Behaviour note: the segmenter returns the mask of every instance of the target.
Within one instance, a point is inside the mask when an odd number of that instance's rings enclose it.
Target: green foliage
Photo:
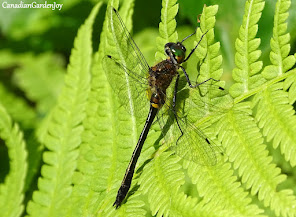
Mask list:
[[[158,125],[154,124],[148,135],[138,162],[130,191],[118,210],[112,206],[135,145],[142,130],[149,107],[149,101],[142,102],[134,86],[130,85],[130,77],[120,81],[117,66],[106,60],[106,55],[112,55],[128,66],[133,59],[133,53],[127,47],[112,17],[112,7],[117,8],[130,33],[134,29],[142,30],[134,38],[147,59],[159,61],[164,58],[164,43],[178,41],[178,34],[183,37],[193,32],[195,28],[177,25],[176,16],[182,20],[182,6],[190,8],[186,13],[197,15],[201,12],[191,1],[178,3],[174,0],[163,0],[159,13],[160,19],[158,33],[155,29],[141,28],[134,23],[134,0],[125,0],[120,5],[118,0],[110,0],[107,5],[98,50],[92,55],[92,42],[98,42],[97,38],[92,39],[93,29],[97,29],[95,19],[98,15],[102,4],[97,4],[77,33],[67,70],[63,70],[64,58],[51,50],[38,54],[29,52],[19,53],[5,44],[1,44],[0,59],[1,79],[0,88],[0,161],[3,166],[0,172],[0,211],[2,216],[178,216],[296,216],[295,178],[296,154],[296,120],[295,116],[296,86],[295,55],[292,44],[295,37],[291,32],[295,31],[289,9],[295,7],[290,0],[277,0],[276,4],[262,0],[247,0],[244,8],[239,15],[235,13],[227,16],[240,16],[232,24],[238,23],[236,39],[227,44],[223,32],[228,32],[223,15],[229,2],[219,1],[203,7],[199,26],[195,34],[184,42],[188,53],[200,41],[199,45],[187,63],[183,65],[188,72],[191,80],[204,81],[210,77],[220,81],[215,85],[230,87],[225,75],[231,67],[233,82],[228,95],[221,97],[209,94],[200,85],[201,93],[215,108],[205,107],[202,114],[191,110],[184,114],[196,120],[196,124],[217,146],[217,150],[223,150],[223,155],[217,154],[217,164],[210,166],[200,165],[179,157],[169,148],[170,142],[164,141]],[[6,17],[11,22],[0,22],[4,34],[18,40],[24,40],[28,35],[45,32],[55,26],[47,18],[48,12],[44,14],[34,11],[35,15],[45,26],[34,29],[27,23],[19,25],[23,17],[30,16],[28,12],[17,12],[20,16],[16,19],[10,14]],[[267,35],[261,33],[266,30],[265,9],[274,15],[272,34],[268,51]],[[184,96],[180,90],[179,100],[183,97],[185,111],[187,105],[201,98],[193,91]],[[42,49],[51,44],[46,40],[42,40]],[[64,1],[66,6],[80,4]],[[230,65],[232,55],[235,66]],[[185,80],[180,69],[181,81]],[[234,9],[241,3],[235,2]],[[141,70],[140,65],[134,70]],[[141,107],[141,111],[135,109]]]
[[[187,168],[189,177],[192,179],[192,183],[197,185],[197,189],[200,195],[203,199],[199,204],[200,208],[200,212],[205,216],[213,216],[213,212],[222,213],[217,216],[223,216],[222,210],[226,211],[224,215],[237,216],[260,216],[259,214],[263,212],[255,205],[251,203],[251,199],[246,195],[248,195],[240,185],[233,173],[231,166],[228,162],[222,165],[220,163],[213,167],[205,167],[199,166],[190,162],[186,162],[185,168]],[[198,173],[195,171],[199,171]]]
[[[156,60],[160,60],[165,58],[163,50],[164,50],[163,46],[168,42],[173,41],[177,41],[178,36],[176,30],[176,23],[175,16],[177,15],[178,9],[178,4],[175,3],[178,1],[164,0],[162,3],[161,17],[161,21],[159,25],[159,37],[157,37],[156,42],[157,47]]]
[[[215,42],[214,35],[214,28],[216,21],[215,16],[218,11],[218,5],[206,7],[205,6],[202,14],[200,18],[201,26],[200,24],[200,29],[197,30],[196,39],[198,42],[202,35],[202,34],[206,33],[203,38],[198,47],[196,54],[201,64],[200,67],[200,71],[198,79],[199,83],[211,78],[218,80],[220,79],[223,72],[222,67],[222,55],[219,53],[220,49],[220,42]]]
[[[64,74],[65,72],[63,65],[62,59],[49,53],[46,53],[37,57],[29,55],[22,57],[23,67],[15,71],[15,79],[18,86],[25,92],[28,99],[34,102],[38,102],[37,109],[40,114],[44,114],[48,112],[54,105],[63,85]],[[37,73],[40,76],[36,76]],[[54,62],[56,64],[51,64]],[[42,66],[42,69],[39,67]]]
[[[20,98],[19,98],[9,91],[3,84],[0,84],[0,93],[1,103],[7,108],[8,112],[12,117],[12,118],[20,123],[25,127],[30,127],[30,126],[35,124],[35,119],[36,114],[35,114],[33,109],[28,106],[27,105],[24,99]]]
[[[25,144],[22,133],[19,128],[17,124],[12,123],[11,119],[4,107],[0,104],[0,137],[5,143],[7,147],[10,164],[10,170],[5,179],[4,183],[0,185],[0,200],[1,216],[10,216],[12,217],[21,215],[24,209],[24,187],[28,164],[27,161],[27,152],[25,148]]]
[[[69,197],[72,191],[72,183],[71,179],[76,168],[76,163],[78,156],[78,149],[81,139],[81,134],[83,130],[82,123],[84,116],[85,105],[88,97],[90,76],[91,54],[91,27],[100,5],[99,3],[93,10],[85,24],[79,29],[70,60],[70,64],[68,68],[68,73],[65,79],[65,84],[57,104],[53,109],[52,113],[45,129],[43,141],[45,146],[48,150],[44,152],[43,159],[44,163],[41,169],[41,176],[38,181],[38,190],[33,193],[32,201],[28,203],[27,211],[30,216],[63,216],[66,214]]]
[[[232,96],[236,97],[249,90],[254,88],[263,83],[262,75],[258,73],[261,71],[263,65],[262,61],[258,61],[261,55],[261,51],[258,48],[260,44],[260,38],[255,38],[258,30],[258,25],[257,23],[261,17],[261,13],[263,9],[265,4],[263,0],[256,0],[254,1],[247,1],[245,7],[245,13],[243,18],[243,22],[240,28],[239,32],[239,36],[235,43],[236,52],[235,57],[235,61],[236,67],[233,71],[233,79],[237,82],[231,87],[230,92]]]

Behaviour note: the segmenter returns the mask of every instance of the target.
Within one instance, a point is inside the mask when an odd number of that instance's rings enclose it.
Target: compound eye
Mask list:
[[[174,57],[179,64],[181,64],[183,61],[185,57],[185,52],[186,50],[184,46],[180,44],[173,44],[170,48],[174,56]]]
[[[185,57],[186,48],[179,42],[177,43],[167,43],[165,46],[165,51],[168,56],[172,58],[179,64],[180,64],[184,61]]]

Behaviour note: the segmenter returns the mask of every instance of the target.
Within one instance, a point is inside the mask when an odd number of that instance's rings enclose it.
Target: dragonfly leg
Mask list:
[[[180,67],[182,70],[186,78],[188,84],[190,88],[195,88],[202,84],[203,84],[211,80],[216,82],[220,81],[213,78],[210,78],[200,83],[198,83],[194,85],[192,85],[188,75],[185,69],[183,68],[185,67],[180,66]]]
[[[180,74],[177,74],[177,76],[174,89],[173,104],[172,104],[174,116],[178,127],[181,133],[181,135],[178,139],[177,141],[183,136],[183,132],[179,124],[176,112],[176,108],[177,92],[178,86]]]
[[[206,35],[209,30],[207,30],[201,37],[197,44],[191,51],[188,56],[187,56],[183,62],[183,63],[187,61],[194,52],[200,43],[204,36],[205,35]]]
[[[198,27],[197,27],[194,32],[184,38],[181,42],[182,43],[196,33]]]

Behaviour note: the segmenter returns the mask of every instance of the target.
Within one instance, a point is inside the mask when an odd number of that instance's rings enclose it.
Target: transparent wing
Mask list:
[[[146,81],[141,82],[133,77],[135,73],[133,72],[125,66],[124,66],[119,62],[109,57],[104,57],[103,62],[103,67],[105,71],[108,75],[107,76],[109,82],[113,90],[117,95],[121,105],[125,107],[130,114],[141,117],[148,114],[149,106],[150,103],[146,95],[146,91],[148,87]],[[121,76],[125,75],[126,77]]]
[[[203,126],[209,125],[219,117],[227,112],[228,110],[225,106],[233,105],[232,99],[223,88],[220,88],[220,86],[203,84],[201,88],[208,89],[205,95],[200,94],[202,91],[198,88],[190,88],[186,86],[179,91],[177,95],[178,103],[176,106],[177,113],[173,111],[171,102],[167,101],[162,111],[160,111],[158,119],[160,125],[163,130],[165,142],[172,145],[172,147],[176,154],[185,159],[193,161],[201,165],[215,165],[217,161],[216,154],[222,152],[221,148],[211,140],[209,135],[208,135],[195,124],[203,118],[205,118]],[[208,120],[205,119],[211,115],[213,117]]]
[[[118,39],[122,39],[118,41],[124,43],[122,44],[118,44],[125,46],[125,43],[129,44],[128,45],[128,53],[131,53],[135,59],[131,59],[132,62],[134,60],[135,63],[132,64],[136,65],[140,64],[144,70],[144,74],[140,75],[145,78],[145,76],[148,71],[150,67],[145,58],[136,44],[128,30],[121,18],[117,10],[113,8],[112,7],[111,14],[111,25],[113,24],[114,29],[119,31],[115,31],[115,33]]]
[[[146,91],[148,88],[147,77],[150,68],[143,55],[132,38],[127,28],[123,22],[118,12],[113,8],[109,8],[108,12],[109,20],[108,25],[109,35],[107,43],[112,44],[118,49],[115,51],[107,46],[105,50],[107,54],[103,59],[103,67],[106,73],[109,82],[113,90],[119,97],[121,104],[126,107],[128,111],[136,110],[132,113],[139,116],[143,115],[143,109],[146,108],[148,114],[149,101],[146,95]]]
[[[176,142],[176,146],[172,146],[175,150],[176,154],[183,158],[188,160],[193,161],[202,165],[208,165],[212,166],[216,164],[217,160],[216,156],[217,148],[218,146],[211,140],[209,136],[207,136],[198,128],[191,122],[188,119],[178,118],[178,123],[182,130],[184,135],[180,135]],[[180,129],[176,127],[178,125],[174,123],[174,133],[180,131]]]

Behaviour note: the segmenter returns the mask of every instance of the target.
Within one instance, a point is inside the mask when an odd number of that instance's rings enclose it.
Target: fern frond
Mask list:
[[[107,35],[108,34],[107,27],[109,20],[109,15],[106,13],[103,27],[101,35],[101,42],[99,46],[99,51],[95,53],[93,64],[91,70],[92,79],[91,82],[91,88],[86,107],[86,117],[83,123],[84,129],[82,137],[82,143],[80,146],[80,157],[78,160],[77,168],[78,172],[75,174],[73,182],[75,183],[73,190],[72,197],[74,208],[68,212],[67,216],[90,216],[99,211],[101,217],[109,212],[104,213],[105,206],[109,203],[105,200],[106,195],[105,191],[111,187],[108,184],[110,177],[109,173],[110,169],[114,170],[111,157],[112,149],[112,140],[114,135],[111,127],[106,125],[105,123],[113,123],[112,106],[110,100],[112,98],[110,93],[111,89],[108,84],[107,79],[103,71],[101,61],[104,56],[103,49],[108,42]],[[111,5],[116,8],[118,7],[118,1],[110,1],[107,7],[108,9]],[[96,201],[102,204],[104,208],[100,208],[100,204],[95,207],[92,206]]]
[[[247,0],[245,7],[245,13],[243,18],[243,22],[241,26],[239,31],[239,35],[236,41],[235,46],[236,50],[235,59],[236,68],[234,69],[232,75],[236,83],[230,87],[230,92],[233,97],[237,97],[246,92],[257,87],[265,81],[261,74],[257,74],[261,71],[263,65],[262,61],[258,61],[261,55],[261,51],[258,48],[260,44],[260,39],[255,37],[259,28],[257,24],[261,16],[261,13],[263,9],[265,4],[263,0]]]
[[[229,163],[225,164],[218,164],[212,167],[208,167],[200,166],[191,162],[184,165],[188,170],[188,174],[192,181],[196,185],[199,195],[204,199],[200,203],[201,209],[222,211],[223,210],[232,213],[225,216],[261,216],[260,213],[264,212],[255,205],[250,203],[251,199],[247,197],[247,193],[241,188],[239,183],[237,182]]]
[[[284,152],[287,160],[291,160],[295,164],[292,154],[294,154],[293,148],[291,149],[287,148],[287,144],[291,145],[295,144],[295,138],[292,136],[295,129],[286,127],[281,127],[287,123],[284,117],[289,116],[290,120],[290,126],[294,126],[295,121],[292,117],[294,113],[290,106],[285,106],[286,101],[283,93],[281,84],[270,85],[279,81],[267,82],[266,86],[262,85],[266,80],[279,77],[291,67],[287,63],[287,68],[282,68],[282,56],[284,59],[288,56],[289,45],[287,45],[289,38],[287,35],[280,37],[286,30],[285,25],[279,24],[286,20],[286,14],[279,14],[275,16],[275,20],[274,35],[271,44],[272,48],[271,61],[274,65],[265,67],[261,75],[257,73],[262,69],[262,63],[256,60],[260,57],[260,51],[256,50],[260,43],[259,39],[254,39],[257,32],[257,23],[260,17],[264,2],[255,0],[247,2],[243,24],[240,30],[240,35],[236,43],[237,54],[235,58],[237,68],[233,70],[233,78],[238,82],[231,87],[231,92],[233,96],[245,97],[255,90],[257,93],[253,100],[253,106],[257,105],[256,116],[260,128],[263,128],[263,135],[266,136],[268,141],[273,138],[275,148],[281,143],[282,152]],[[228,120],[224,120],[229,125],[220,125],[222,128],[229,129],[233,134],[231,138],[226,132],[222,137],[227,145],[227,154],[230,160],[234,162],[234,168],[237,168],[242,179],[242,183],[245,183],[246,188],[251,188],[251,194],[258,194],[258,199],[263,201],[265,206],[269,206],[274,211],[276,215],[289,216],[295,215],[295,211],[288,207],[294,207],[296,202],[292,192],[288,190],[279,191],[275,188],[285,180],[285,176],[281,174],[279,169],[272,164],[264,145],[262,135],[251,117],[241,117],[237,120],[237,115],[230,116],[226,116]],[[276,13],[287,11],[287,4],[280,10],[278,2]],[[229,128],[235,119],[239,124]],[[245,113],[251,113],[248,107]],[[283,138],[286,134],[288,138]],[[288,59],[284,61],[292,61]]]
[[[44,138],[45,145],[49,151],[45,152],[43,156],[44,165],[41,170],[42,177],[38,181],[39,190],[33,193],[33,201],[30,201],[26,210],[30,216],[64,216],[66,212],[65,201],[68,200],[72,190],[72,184],[71,179],[76,168],[76,163],[78,155],[78,150],[81,140],[81,132],[83,131],[82,122],[84,115],[85,106],[89,90],[91,56],[92,52],[91,42],[92,26],[95,17],[101,4],[97,4],[92,11],[89,17],[84,24],[80,28],[74,43],[74,47],[70,59],[70,64],[68,68],[68,73],[65,78],[65,85],[59,98],[57,106],[53,109],[52,118],[48,125],[48,131]]]
[[[273,62],[273,66],[268,66],[273,69],[278,73],[276,74],[284,73],[288,70],[293,67],[295,63],[296,55],[288,55],[290,51],[290,43],[289,45],[290,38],[290,34],[286,33],[287,25],[286,21],[289,15],[288,10],[291,4],[291,0],[285,0],[283,1],[278,1],[276,7],[276,12],[275,16],[274,23],[273,39],[271,41],[272,51],[270,57],[274,59]],[[284,82],[284,88],[285,90],[289,89],[289,101],[292,105],[296,100],[296,78],[295,73],[293,75],[288,77]]]
[[[283,87],[279,84],[271,87],[263,92],[257,97],[258,107],[259,108],[257,116],[261,123],[261,127],[264,127],[263,134],[266,135],[268,140],[273,139],[273,145],[276,149],[280,143],[282,152],[285,156],[285,159],[290,162],[292,166],[296,165],[296,153],[293,147],[296,147],[296,138],[294,134],[296,128],[294,127],[296,122],[294,115],[295,112],[287,100],[287,95],[282,91]],[[295,57],[292,55],[289,56],[290,48],[290,34],[286,33],[287,29],[287,25],[286,21],[289,15],[288,10],[291,4],[291,0],[282,0],[277,2],[274,20],[273,36],[271,40],[271,48],[270,59],[273,65],[266,67],[262,74],[268,79],[278,77],[285,73],[295,65]],[[290,102],[294,97],[293,88],[295,84],[295,73],[293,73],[285,80],[284,85],[285,89],[287,89],[291,86],[289,93]],[[262,105],[265,105],[271,113],[266,113],[267,111],[262,111]],[[271,125],[263,125],[262,123],[266,122],[266,118],[273,118],[268,122]],[[263,96],[267,96],[267,98],[262,98]],[[266,91],[272,91],[269,93]],[[289,125],[292,128],[288,128]]]
[[[227,210],[227,212],[222,214],[228,216],[246,216],[250,215],[255,216],[261,216],[262,211],[256,206],[250,204],[251,200],[245,196],[248,196],[234,179],[233,172],[230,168],[229,164],[222,165],[215,167],[201,167],[194,164],[190,163],[188,167],[188,175],[193,179],[193,183],[196,184],[199,194],[203,197],[203,201],[199,203],[200,210],[211,210],[215,209],[218,212],[222,210]],[[200,38],[201,34],[209,30],[201,42],[197,50],[197,57],[203,62],[200,69],[199,83],[209,78],[220,79],[222,72],[222,56],[219,54],[220,46],[219,42],[214,42],[214,34],[215,16],[218,10],[218,6],[211,6],[209,7],[205,7],[201,16],[201,27],[202,31],[198,30],[197,40]],[[225,128],[221,131],[224,132]]]
[[[202,63],[200,67],[200,71],[198,79],[199,83],[211,78],[218,80],[220,79],[223,72],[222,67],[222,57],[219,52],[220,52],[220,42],[215,42],[214,35],[214,28],[216,21],[215,16],[218,11],[218,5],[212,5],[214,6],[204,7],[200,19],[200,28],[197,29],[196,38],[198,42],[203,34],[206,33],[197,48],[195,52],[199,59]]]
[[[162,60],[166,58],[164,54],[164,45],[169,42],[176,42],[178,38],[178,35],[176,31],[176,22],[175,17],[177,14],[179,6],[177,3],[177,0],[162,0],[161,21],[159,25],[159,37],[157,37],[156,41],[157,51],[155,57],[156,60]]]
[[[290,162],[292,166],[296,165],[296,152],[294,149],[296,146],[296,138],[294,134],[296,121],[294,114],[295,112],[289,103],[287,94],[282,90],[284,85],[278,83],[263,89],[253,100],[254,104],[258,106],[256,117],[259,122],[259,126],[263,129],[263,133],[267,138],[268,141],[273,140],[274,149],[280,145],[281,151],[285,156],[285,159]],[[287,89],[290,85],[293,90],[294,78],[294,74],[292,69],[289,73],[285,73],[295,64],[295,57],[292,55],[288,56],[290,49],[289,41],[290,37],[289,33],[285,33],[287,29],[287,23],[285,22],[288,16],[288,12],[291,2],[288,0],[278,1],[276,5],[276,11],[274,21],[273,37],[271,40],[271,46],[272,50],[270,55],[270,59],[273,65],[267,66],[262,73],[266,79],[271,79],[275,80],[278,76],[280,78],[284,73],[289,75],[285,82],[285,89]],[[292,92],[292,99],[294,94]]]
[[[111,7],[118,8],[118,1],[109,1],[107,8],[106,16],[101,37],[101,43],[98,51],[95,55],[94,63],[92,69],[92,78],[90,95],[86,109],[86,118],[83,124],[85,130],[83,134],[80,150],[81,156],[78,162],[78,172],[75,176],[75,186],[73,190],[73,200],[77,207],[67,215],[72,217],[73,213],[78,213],[83,216],[93,215],[104,216],[114,216],[118,215],[125,216],[138,216],[145,215],[145,210],[143,210],[143,201],[138,199],[140,194],[136,193],[132,196],[128,197],[127,202],[122,205],[120,209],[116,210],[112,205],[116,199],[116,194],[128,163],[138,136],[137,124],[126,111],[123,107],[119,105],[118,96],[115,96],[109,84],[105,73],[102,67],[102,60],[107,52],[118,52],[113,40],[112,31],[108,29],[110,26],[110,11]],[[133,1],[124,1],[119,13],[123,15],[122,20],[131,20],[133,9]],[[128,21],[127,28],[131,29],[131,23]],[[136,186],[137,180],[134,180],[132,187]]]
[[[161,216],[170,216],[177,213],[181,214],[185,209],[177,210],[177,204],[175,199],[178,195],[178,191],[180,187],[184,182],[184,174],[180,171],[181,165],[177,163],[180,159],[170,156],[172,154],[165,152],[158,156],[153,159],[149,164],[145,166],[145,169],[141,175],[139,182],[141,186],[140,187],[144,194],[148,194],[148,199],[152,213],[154,216],[156,213]]]
[[[273,140],[273,147],[276,148],[280,145],[281,151],[285,156],[285,159],[290,162],[292,166],[296,166],[296,137],[295,133],[296,129],[295,125],[296,121],[295,116],[295,112],[291,106],[288,101],[288,97],[287,93],[282,90],[282,83],[278,83],[261,92],[261,93],[256,95],[254,99],[254,103],[258,104],[257,112],[256,117],[258,120],[259,125],[263,130],[263,134],[267,136],[267,141]]]
[[[268,66],[263,70],[262,74],[265,78],[269,80],[281,75],[286,72],[294,66],[295,62],[295,58],[293,55],[289,55],[290,49],[290,34],[286,33],[287,29],[287,25],[286,21],[289,15],[288,10],[291,4],[291,0],[278,0],[276,6],[274,20],[273,34],[272,38],[270,42],[271,47],[270,58],[272,65]]]
[[[264,144],[262,144],[263,139],[259,129],[255,123],[253,118],[247,115],[250,113],[250,106],[241,102],[236,109],[240,111],[246,111],[243,113],[231,112],[223,119],[219,122],[218,126],[222,131],[220,137],[223,143],[226,147],[226,153],[230,161],[234,163],[234,169],[238,169],[239,176],[242,176],[242,183],[245,183],[246,188],[251,188],[251,194],[254,195],[258,193],[259,200],[263,200],[265,206],[269,206],[277,214],[281,213],[285,215],[290,214],[290,215],[295,211],[287,209],[290,207],[295,206],[295,201],[290,191],[277,191],[277,186],[285,180],[285,176],[280,173],[280,169],[271,163],[272,158],[268,156],[268,153]]]
[[[25,179],[27,172],[27,152],[25,148],[25,144],[22,133],[17,125],[12,123],[11,119],[4,107],[0,103],[0,136],[3,141],[5,141],[8,151],[8,155],[10,159],[10,167],[9,174],[7,175],[3,184],[0,184],[0,208],[2,217],[16,217],[21,216],[24,209],[24,205],[22,203],[24,199],[24,191]]]

